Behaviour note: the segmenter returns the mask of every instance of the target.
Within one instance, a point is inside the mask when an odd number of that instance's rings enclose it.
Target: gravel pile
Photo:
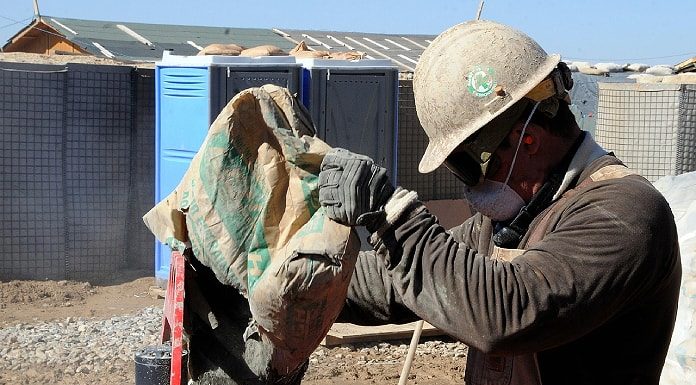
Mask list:
[[[119,370],[133,365],[134,353],[142,347],[157,344],[161,326],[162,312],[161,308],[146,308],[133,315],[118,316],[100,320],[69,317],[61,321],[20,324],[0,329],[0,341],[4,341],[0,348],[0,370],[22,371],[38,365],[58,368],[66,374],[77,373],[84,373]]]
[[[134,365],[133,360],[135,352],[144,347],[158,344],[162,314],[161,308],[143,308],[134,314],[102,319],[70,317],[61,321],[23,323],[0,329],[0,385],[17,384],[42,384],[47,383],[81,385],[107,384],[132,381]],[[343,345],[328,348],[320,346],[311,354],[309,369],[305,379],[308,384],[330,378],[351,381],[365,380],[374,383],[392,383],[398,376],[408,349],[407,340],[394,343],[378,342]],[[450,381],[461,381],[467,348],[463,343],[429,339],[418,345],[416,361],[414,372],[422,373],[419,378],[430,379],[439,383]]]
[[[340,347],[331,349],[324,347],[320,347],[310,355],[310,365],[333,359],[340,360],[353,359],[355,364],[361,365],[378,364],[402,364],[407,354],[409,346],[405,344],[393,344],[386,342],[379,343],[364,343],[352,345],[344,345]],[[445,357],[449,357],[456,359],[466,357],[467,351],[467,346],[460,342],[445,342],[438,340],[431,340],[420,343],[416,350],[416,356]],[[336,353],[337,348],[341,351]]]

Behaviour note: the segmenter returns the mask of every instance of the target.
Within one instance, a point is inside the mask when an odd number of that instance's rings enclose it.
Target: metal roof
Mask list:
[[[290,51],[299,41],[304,41],[310,49],[331,52],[360,51],[375,59],[390,59],[404,71],[413,71],[422,52],[435,37],[434,35],[383,34],[352,32],[306,30],[214,27],[138,23],[90,20],[42,16],[41,21],[53,28],[67,39],[93,55],[124,60],[155,61],[162,59],[163,51],[170,50],[177,55],[196,55],[201,48],[213,43],[232,43],[245,47],[252,47],[260,45],[274,45],[286,51]],[[8,49],[9,43],[3,48]]]
[[[213,27],[191,26],[103,21],[63,18],[47,16],[42,16],[42,21],[54,28],[68,39],[96,56],[104,56],[109,57],[109,53],[118,58],[129,60],[144,60],[149,61],[161,59],[164,50],[171,50],[178,55],[195,55],[200,50],[195,46],[202,47],[214,43],[234,43],[242,46],[249,47],[265,44],[271,44],[286,50],[291,49],[294,45],[268,29]]]
[[[348,51],[354,50],[364,52],[371,58],[378,59],[390,59],[404,70],[413,71],[423,51],[432,41],[437,36],[431,35],[385,34],[351,32],[304,30],[288,30],[275,28],[275,32],[291,41],[304,41],[310,49],[333,52]]]

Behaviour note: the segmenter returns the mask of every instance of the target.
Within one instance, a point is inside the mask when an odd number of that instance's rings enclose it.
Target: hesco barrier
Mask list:
[[[597,142],[609,151],[613,151],[627,165],[651,181],[655,181],[664,175],[676,175],[696,170],[696,85],[676,84],[608,83],[599,83],[599,95],[597,125],[595,134]]]
[[[140,218],[154,205],[155,118],[154,70],[139,68],[80,64],[52,65],[0,62],[0,85],[3,91],[0,95],[0,171],[2,175],[0,213],[0,280],[21,279],[51,279],[106,280],[113,278],[115,273],[124,268],[153,269],[153,237]],[[416,170],[428,140],[416,116],[411,80],[400,80],[399,91],[397,176],[400,186],[418,191],[421,200],[461,199],[461,185],[444,167],[431,174],[421,174]]]
[[[151,268],[153,239],[140,218],[154,203],[153,184],[154,122],[153,71],[129,67],[71,64],[61,66],[0,62],[0,84],[3,91],[0,95],[0,167],[2,171],[0,229],[0,279],[61,279],[104,280],[114,277],[114,273],[125,268]]]
[[[398,184],[405,188],[417,191],[421,200],[463,199],[463,184],[456,179],[444,166],[429,174],[422,174],[418,172],[418,165],[428,143],[428,139],[417,117],[413,92],[413,80],[399,80],[399,86],[398,137],[397,166]]]

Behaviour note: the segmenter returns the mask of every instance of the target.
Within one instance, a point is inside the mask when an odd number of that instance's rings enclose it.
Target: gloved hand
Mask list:
[[[365,219],[378,210],[384,205],[394,192],[394,188],[388,179],[387,170],[374,164],[372,159],[364,155],[356,154],[341,148],[334,148],[327,153],[322,162],[319,177],[319,202],[330,218],[342,224],[352,226],[365,224]]]

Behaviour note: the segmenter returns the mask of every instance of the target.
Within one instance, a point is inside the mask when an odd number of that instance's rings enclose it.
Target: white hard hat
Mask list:
[[[418,117],[429,139],[429,143],[419,165],[419,172],[424,173],[431,172],[441,165],[454,149],[484,126],[526,96],[538,100],[539,89],[534,90],[554,69],[560,61],[560,55],[549,55],[530,37],[508,26],[489,21],[475,20],[456,25],[439,35],[423,53],[416,68],[414,76],[414,98]],[[542,91],[542,99],[551,95]]]

